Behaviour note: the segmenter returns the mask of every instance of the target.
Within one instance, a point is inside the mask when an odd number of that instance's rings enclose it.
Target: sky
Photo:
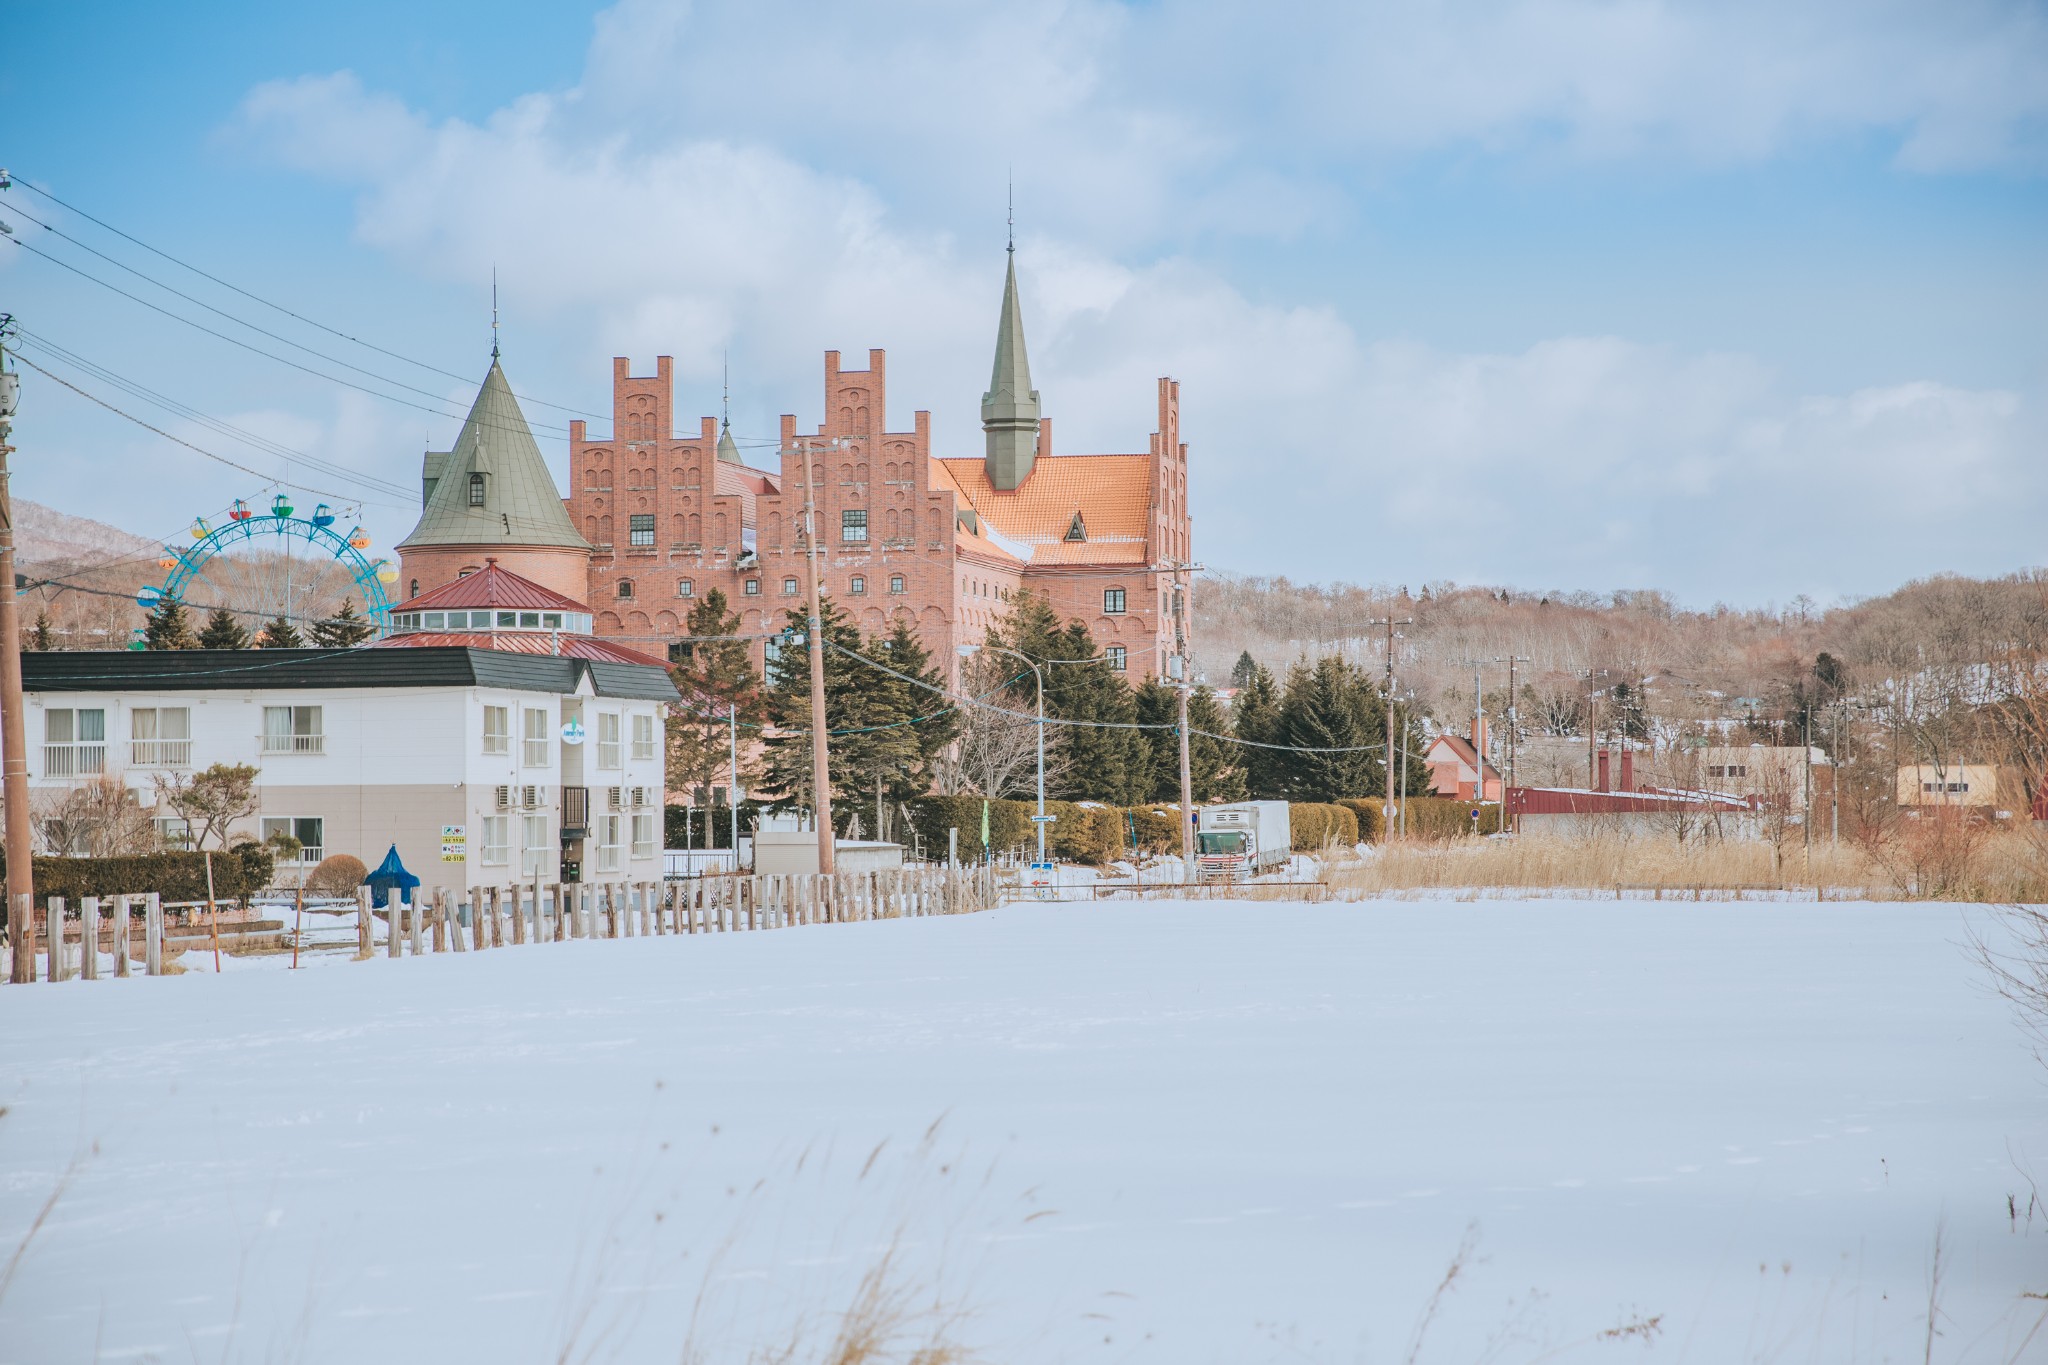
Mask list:
[[[889,351],[891,428],[931,410],[937,454],[978,455],[1011,197],[1032,370],[1061,454],[1144,450],[1160,375],[1180,380],[1198,559],[1215,571],[1377,584],[1486,583],[1529,589],[1664,589],[1691,606],[1853,601],[1938,572],[1990,575],[2048,563],[2048,6],[2038,3],[1657,3],[1536,0],[1443,4],[891,3],[828,7],[631,0],[616,5],[362,2],[350,6],[36,7],[12,15],[0,61],[0,221],[0,309],[19,320],[25,358],[243,470],[212,460],[25,371],[13,485],[18,495],[159,537],[280,481],[358,513],[382,551],[411,529],[422,450],[447,447],[488,364],[495,270],[505,366],[560,480],[572,412],[607,431],[612,357],[676,359],[678,424],[718,413],[729,368],[733,425],[754,462],[771,466],[778,413],[821,420],[823,351]]]

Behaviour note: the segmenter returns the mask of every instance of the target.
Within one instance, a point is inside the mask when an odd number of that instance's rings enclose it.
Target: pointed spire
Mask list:
[[[492,279],[492,357],[495,363],[499,357],[499,313],[496,268],[493,264]]]
[[[716,458],[721,461],[738,465],[743,463],[730,429],[729,352],[724,365],[723,397],[723,413],[720,436],[716,449]]]
[[[1013,241],[1007,255],[1006,279],[999,320],[991,384],[982,401],[986,469],[992,485],[1001,491],[1013,491],[1029,477],[1036,456],[1039,431],[1039,394],[1032,388],[1016,278]]]
[[[426,453],[423,463],[424,504],[420,521],[397,547],[403,550],[435,545],[490,546],[507,545],[588,548],[570,520],[555,483],[498,361],[495,357],[451,451]],[[481,506],[471,499],[472,475],[484,480]]]

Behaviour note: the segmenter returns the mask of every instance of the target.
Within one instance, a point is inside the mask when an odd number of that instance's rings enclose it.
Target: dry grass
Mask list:
[[[2048,836],[2031,828],[1987,833],[1960,850],[1944,848],[1934,876],[1924,850],[1899,843],[1789,845],[1780,854],[1766,841],[1677,842],[1667,838],[1606,833],[1579,837],[1543,836],[1386,844],[1361,860],[1332,867],[1329,879],[1333,887],[1375,895],[1430,890],[1622,890],[1697,896],[1802,892],[1829,899],[1943,899],[1997,902],[2048,901]]]

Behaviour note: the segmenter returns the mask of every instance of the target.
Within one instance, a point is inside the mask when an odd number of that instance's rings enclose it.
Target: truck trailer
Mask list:
[[[1286,867],[1292,849],[1289,804],[1283,801],[1254,801],[1198,808],[1197,817],[1197,881],[1234,881]]]

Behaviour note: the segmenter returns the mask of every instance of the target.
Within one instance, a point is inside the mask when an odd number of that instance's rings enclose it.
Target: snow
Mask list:
[[[550,944],[421,959],[243,959],[224,974],[0,988],[1,1256],[63,1184],[0,1302],[0,1360],[677,1360],[687,1336],[720,1361],[836,1309],[892,1241],[903,1280],[972,1310],[959,1332],[995,1361],[1403,1361],[1428,1299],[1470,1228],[1477,1250],[1428,1326],[1419,1361],[1472,1361],[1503,1334],[1502,1360],[1689,1360],[1920,1360],[1934,1236],[1945,1244],[1938,1361],[2012,1359],[2048,1288],[2048,1208],[2027,1217],[2028,1175],[2048,1176],[2048,1080],[1959,947],[1965,910],[1936,905],[1540,902],[1018,904],[981,915],[712,936]],[[1586,1338],[1655,1315],[1650,1345]]]

